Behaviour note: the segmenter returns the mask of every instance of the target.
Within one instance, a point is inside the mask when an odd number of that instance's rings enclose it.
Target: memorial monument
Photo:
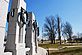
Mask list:
[[[24,0],[12,0],[12,3],[11,8],[9,13],[8,11],[7,17],[8,27],[7,40],[5,50],[6,52],[10,51],[8,52],[12,52],[13,55],[26,55],[26,52],[30,50],[30,48],[25,48],[25,32],[26,24],[25,26],[27,18],[26,4]]]
[[[33,12],[29,12],[28,15],[29,19],[28,17],[29,22],[26,26],[26,37],[25,35],[26,39],[25,37],[26,41],[25,39],[26,43],[26,47],[30,47],[30,50],[29,55],[35,55],[37,52],[37,44],[38,46],[37,41],[38,43],[37,38],[39,34],[39,29],[37,25],[37,23],[35,19],[35,16]]]
[[[35,16],[33,12],[27,12],[26,9],[26,4],[25,0],[12,0],[10,11],[8,13],[8,8],[9,0],[8,1],[6,0],[0,0],[0,31],[1,29],[0,34],[0,38],[1,36],[0,41],[0,55],[46,55],[47,53],[48,52],[44,49],[40,47],[38,47],[38,43],[37,38],[39,35],[39,29],[36,19],[35,21]],[[7,37],[6,44],[4,43],[5,35],[6,21],[7,19],[8,24],[8,28]]]
[[[7,16],[6,15],[8,11],[8,7],[9,1],[7,0],[0,0],[0,55],[12,55],[12,53],[8,52],[4,52],[5,47],[4,44],[5,33],[6,23],[6,18]]]

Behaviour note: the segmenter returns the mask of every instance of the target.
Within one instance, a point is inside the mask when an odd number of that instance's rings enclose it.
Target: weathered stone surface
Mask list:
[[[8,2],[5,0],[0,0],[0,55],[4,55],[4,48],[5,50],[4,44],[5,32],[6,20],[8,9]]]

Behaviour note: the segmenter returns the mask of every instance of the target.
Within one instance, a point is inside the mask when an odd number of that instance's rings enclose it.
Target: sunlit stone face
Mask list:
[[[10,1],[8,0],[4,0],[8,2]]]
[[[5,13],[8,8],[7,7],[7,2],[8,4],[9,0],[0,0],[0,19],[3,18],[6,13]]]

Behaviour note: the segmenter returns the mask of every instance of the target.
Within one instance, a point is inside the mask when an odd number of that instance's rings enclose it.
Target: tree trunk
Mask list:
[[[60,34],[61,36],[60,25],[60,20],[58,16],[58,37],[60,38],[58,38],[60,41],[60,46],[61,44],[61,38]]]
[[[51,44],[53,44],[53,40],[51,38]]]
[[[53,44],[53,37],[51,37],[51,44]]]
[[[55,36],[54,38],[54,45],[55,43]]]

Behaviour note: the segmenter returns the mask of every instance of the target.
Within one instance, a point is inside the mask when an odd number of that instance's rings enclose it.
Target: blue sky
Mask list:
[[[78,31],[79,32],[82,33],[82,0],[26,0],[27,6],[27,11],[29,12],[33,12],[35,15],[36,19],[39,24],[40,30],[40,37],[41,35],[42,28],[45,22],[45,17],[53,15],[56,19],[57,14],[59,16],[60,16],[61,19],[63,23],[67,21],[72,25],[73,31],[75,35]]]
[[[27,0],[27,11],[31,11],[34,12],[34,13],[36,17],[38,23],[39,21],[40,32],[41,34],[42,27],[45,21],[44,21],[46,16],[54,15],[52,16],[56,17],[56,15],[59,15],[62,20],[62,22],[64,22],[68,21],[72,26],[74,34],[77,34],[75,33],[80,32],[81,34],[82,30],[82,0]]]

